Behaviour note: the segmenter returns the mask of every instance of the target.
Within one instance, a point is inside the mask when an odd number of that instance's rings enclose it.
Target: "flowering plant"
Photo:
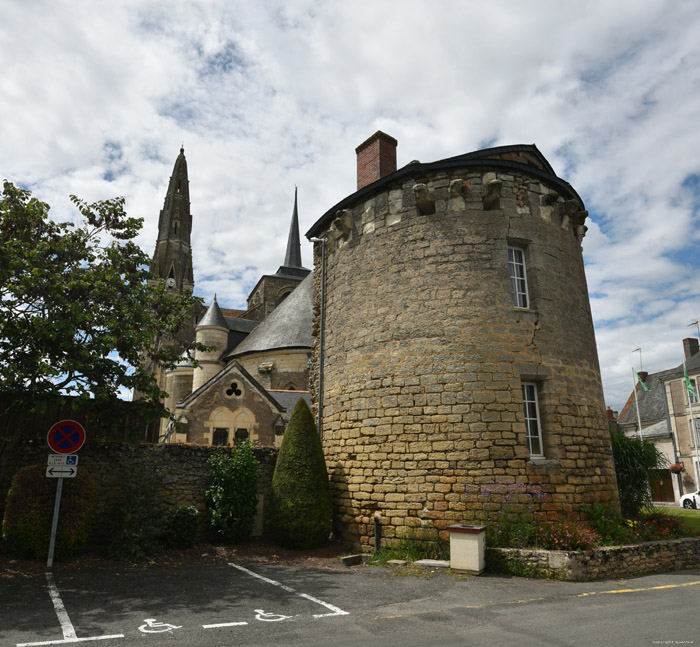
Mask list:
[[[489,546],[498,547],[525,547],[533,545],[536,522],[542,519],[543,515],[540,510],[542,501],[548,496],[540,484],[524,483],[488,483],[480,486],[467,486],[467,490],[482,504],[485,512],[486,534],[486,541]]]
[[[589,550],[600,542],[600,538],[594,530],[587,525],[580,522],[552,521],[537,523],[535,529],[535,542],[538,548],[550,550]]]

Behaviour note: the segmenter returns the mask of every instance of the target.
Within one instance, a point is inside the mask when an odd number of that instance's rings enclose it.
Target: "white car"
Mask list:
[[[700,491],[692,492],[681,497],[680,502],[680,506],[687,509],[700,509]]]

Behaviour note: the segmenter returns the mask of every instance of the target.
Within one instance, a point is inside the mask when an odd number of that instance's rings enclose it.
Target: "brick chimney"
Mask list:
[[[683,345],[685,357],[686,360],[696,354],[700,349],[700,343],[698,339],[692,337],[690,338],[683,339]]]
[[[646,381],[648,377],[648,372],[644,371],[640,371],[637,373],[639,376],[639,377],[643,383],[646,383]]]
[[[357,162],[357,186],[358,190],[392,173],[397,170],[396,155],[397,140],[381,131],[378,131],[356,148]]]

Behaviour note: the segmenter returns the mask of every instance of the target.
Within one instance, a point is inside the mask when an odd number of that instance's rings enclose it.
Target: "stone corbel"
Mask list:
[[[483,206],[485,211],[495,210],[500,209],[500,194],[502,187],[502,182],[496,178],[495,173],[489,172],[484,175],[483,180],[485,191],[483,199]]]
[[[431,196],[429,188],[426,184],[415,184],[413,188],[417,206],[419,213],[423,215],[431,215],[435,213],[435,201]]]
[[[562,220],[561,228],[567,228],[570,222],[572,223],[575,228],[583,226],[588,215],[587,211],[582,209],[579,201],[575,199],[571,199],[564,202],[560,207],[560,212]]]
[[[336,239],[348,240],[352,230],[352,216],[349,210],[341,210],[337,212],[336,217],[331,226],[331,229],[334,233]]]

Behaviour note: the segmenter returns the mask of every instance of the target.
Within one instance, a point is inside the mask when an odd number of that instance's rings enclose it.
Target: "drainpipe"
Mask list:
[[[322,437],[323,390],[324,364],[325,320],[325,297],[326,275],[326,240],[319,238],[310,238],[310,243],[321,243],[321,293],[320,316],[319,347],[319,366],[317,425],[319,437]]]

